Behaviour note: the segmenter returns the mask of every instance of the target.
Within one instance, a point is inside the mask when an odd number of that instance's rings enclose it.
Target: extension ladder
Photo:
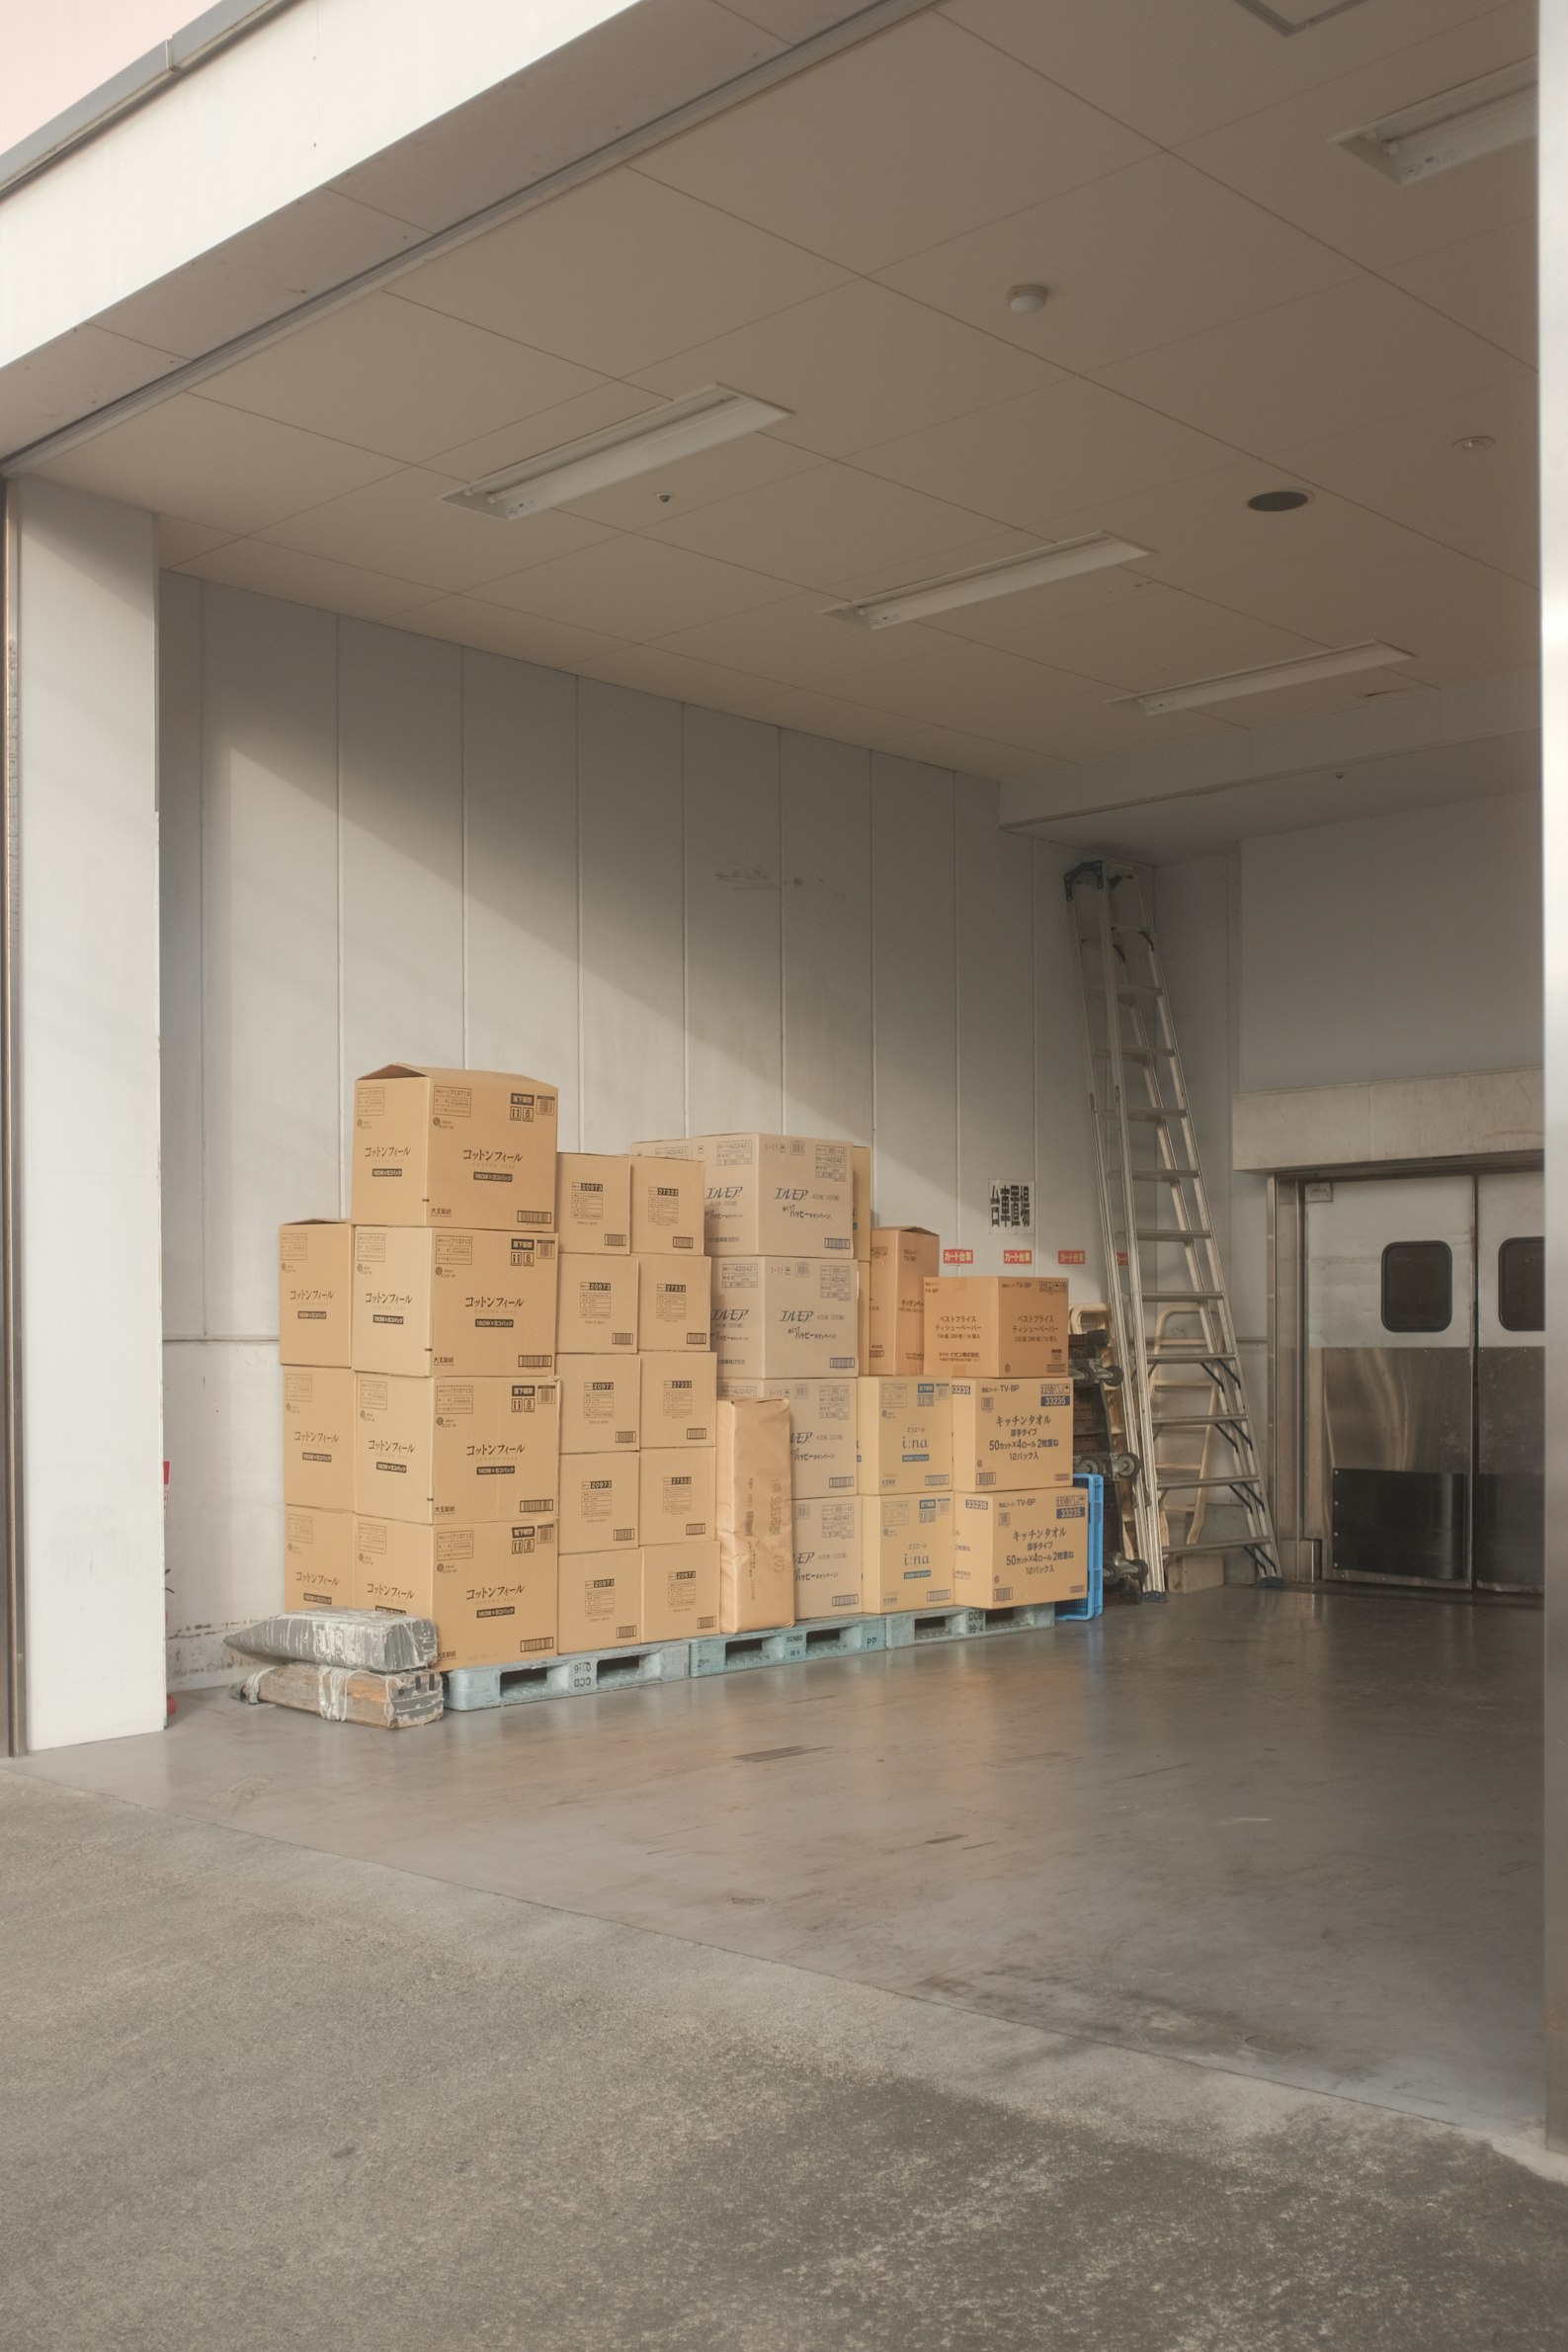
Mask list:
[[[1279,1582],[1279,1556],[1268,1498],[1247,1405],[1234,1326],[1212,1223],[1163,973],[1138,870],[1094,859],[1076,866],[1064,880],[1075,918],[1097,1175],[1113,1335],[1125,1382],[1126,1440],[1136,1459],[1123,1497],[1152,1593],[1168,1590],[1167,1561],[1204,1555],[1245,1555],[1260,1583]]]

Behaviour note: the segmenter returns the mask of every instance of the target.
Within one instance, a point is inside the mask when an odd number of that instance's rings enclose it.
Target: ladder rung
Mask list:
[[[1141,1243],[1187,1243],[1212,1240],[1212,1232],[1206,1228],[1157,1228],[1136,1231],[1136,1239]]]
[[[1151,1424],[1156,1434],[1169,1429],[1212,1428],[1225,1430],[1238,1440],[1252,1446],[1250,1431],[1244,1425],[1244,1417],[1238,1410],[1225,1413],[1162,1416],[1151,1416]]]
[[[1231,1366],[1239,1365],[1239,1359],[1227,1351],[1216,1348],[1205,1348],[1201,1341],[1194,1340],[1183,1345],[1167,1342],[1159,1349],[1147,1352],[1145,1362],[1151,1366],[1168,1362],[1181,1364],[1191,1368],[1198,1364],[1216,1363]]]
[[[1167,1182],[1197,1181],[1199,1173],[1197,1169],[1184,1167],[1155,1167],[1139,1169],[1130,1169],[1126,1172],[1133,1182],[1163,1181]]]
[[[1168,1124],[1187,1119],[1189,1113],[1184,1109],[1148,1109],[1134,1108],[1126,1111],[1124,1115],[1128,1121],[1151,1124]]]
[[[1235,1472],[1229,1475],[1216,1475],[1167,1478],[1163,1466],[1156,1465],[1156,1484],[1162,1496],[1167,1492],[1258,1486],[1260,1481],[1256,1473]]]
[[[1144,1290],[1140,1296],[1146,1303],[1169,1304],[1191,1304],[1196,1308],[1201,1305],[1219,1303],[1225,1295],[1220,1291],[1204,1290],[1178,1292]]]
[[[1273,1556],[1273,1543],[1267,1536],[1239,1536],[1228,1542],[1184,1543],[1176,1540],[1167,1540],[1164,1549],[1168,1554],[1189,1556],[1200,1554],[1222,1554],[1240,1551],[1264,1551]]]

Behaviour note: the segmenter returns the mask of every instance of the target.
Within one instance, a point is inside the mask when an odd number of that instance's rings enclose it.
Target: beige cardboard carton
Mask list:
[[[872,1227],[872,1183],[871,1152],[867,1145],[851,1145],[852,1207],[855,1256],[861,1263],[868,1263],[870,1255],[870,1238]]]
[[[863,1609],[867,1614],[920,1611],[949,1606],[953,1603],[953,1497],[943,1494],[861,1497]]]
[[[650,1449],[712,1448],[716,1438],[716,1360],[710,1353],[682,1355],[659,1352],[642,1354],[639,1359],[641,1383],[641,1442]]]
[[[924,1370],[925,1282],[940,1275],[941,1237],[925,1228],[875,1227],[868,1240],[869,1297],[867,1373],[895,1377],[919,1376]]]
[[[712,1336],[721,1394],[731,1381],[829,1377],[853,1373],[858,1357],[856,1341],[856,1269],[853,1261],[840,1263],[820,1258],[748,1257],[717,1260],[713,1264]]]
[[[863,1607],[860,1521],[860,1506],[854,1496],[796,1498],[791,1509],[796,1622],[862,1614]]]
[[[430,1525],[532,1521],[556,1515],[559,1449],[559,1391],[555,1380],[452,1377],[418,1380],[356,1372],[354,1382],[356,1508],[362,1516]]]
[[[1070,1485],[1046,1487],[1035,1492],[1003,1491],[955,1497],[953,1597],[957,1604],[986,1608],[1080,1598],[1087,1592],[1087,1490]]]
[[[283,1497],[287,1506],[348,1512],[354,1508],[357,1442],[353,1373],[343,1368],[285,1368],[283,1374],[285,1462]]]
[[[562,1252],[628,1254],[630,1247],[631,1161],[628,1155],[560,1152],[556,1160],[555,1228]]]
[[[408,1226],[359,1226],[354,1231],[352,1359],[355,1369],[416,1379],[448,1373],[499,1378],[522,1372],[551,1372],[554,1361],[558,1250],[552,1236],[521,1236],[489,1229],[453,1230]]]
[[[701,1159],[671,1158],[663,1160],[634,1156],[629,1159],[631,1211],[631,1249],[636,1254],[703,1255],[705,1173]]]
[[[788,1405],[783,1398],[718,1402],[716,1504],[720,1552],[720,1630],[728,1635],[793,1623],[793,1574]]]
[[[568,1355],[559,1359],[556,1376],[560,1386],[561,1455],[606,1452],[635,1452],[640,1443],[642,1378],[639,1359],[622,1355]]]
[[[353,1607],[355,1562],[354,1518],[349,1511],[296,1507],[285,1510],[285,1610]]]
[[[1073,1387],[1065,1379],[1030,1380],[954,1380],[949,1384],[954,1488],[961,1491],[1031,1490],[1071,1480],[1073,1470]]]
[[[665,1253],[651,1253],[634,1258],[638,1273],[638,1342],[642,1352],[707,1352],[711,1346],[710,1320],[711,1310],[710,1262],[704,1255],[688,1259]]]
[[[857,1263],[857,1368],[860,1375],[867,1375],[869,1368],[870,1299],[869,1260]]]
[[[352,1225],[346,1220],[305,1219],[282,1225],[279,1230],[279,1356],[284,1365],[342,1368],[350,1363]]]
[[[522,1664],[549,1657],[556,1649],[557,1570],[556,1525],[551,1520],[440,1527],[360,1516],[355,1523],[355,1607],[432,1618],[438,1628],[438,1669],[445,1671],[473,1666]]]
[[[601,1650],[641,1641],[642,1572],[640,1547],[626,1550],[575,1554],[561,1557],[557,1589],[558,1644],[561,1653]]]
[[[563,1252],[560,1257],[556,1348],[558,1357],[574,1354],[636,1354],[638,1342],[638,1267],[631,1255]]]
[[[830,1379],[734,1381],[725,1385],[731,1398],[783,1397],[790,1406],[792,1490],[795,1499],[856,1493],[858,1484],[857,1405],[856,1381],[846,1376]]]
[[[880,1379],[872,1377],[857,1382],[858,1423],[858,1487],[863,1495],[949,1492],[953,1485],[951,1429],[947,1383],[939,1381]]]
[[[560,1551],[563,1558],[578,1553],[632,1552],[638,1545],[639,1456],[609,1452],[563,1457],[560,1464]]]
[[[641,1551],[641,1638],[650,1641],[686,1638],[718,1631],[719,1550],[716,1538],[644,1546]]]
[[[706,1254],[713,1256],[814,1255],[854,1261],[853,1193],[849,1144],[828,1139],[777,1134],[735,1134],[634,1144],[634,1156],[664,1156],[701,1162],[705,1172],[704,1233]]]
[[[715,1533],[715,1458],[712,1449],[679,1448],[643,1450],[639,1457],[638,1516],[639,1539],[644,1545],[661,1546],[710,1537]]]
[[[925,1371],[931,1376],[985,1378],[1066,1378],[1068,1371],[1068,1285],[1065,1279],[1036,1277],[951,1276],[926,1280]]]
[[[557,1103],[555,1091],[536,1080],[504,1073],[435,1068],[394,1063],[362,1077],[356,1085],[352,1176],[352,1214],[355,1224],[428,1224],[550,1233],[554,1222]]]

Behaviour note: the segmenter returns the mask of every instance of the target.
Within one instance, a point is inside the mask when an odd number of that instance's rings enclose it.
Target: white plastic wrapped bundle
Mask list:
[[[328,1721],[366,1723],[381,1727],[405,1727],[438,1720],[445,1709],[442,1676],[429,1668],[383,1673],[369,1669],[290,1661],[264,1666],[232,1687],[234,1696],[251,1704],[274,1704],[317,1715]]]
[[[432,1665],[437,1657],[437,1630],[431,1621],[421,1618],[347,1609],[313,1609],[281,1614],[226,1637],[229,1648],[245,1655],[396,1674]]]

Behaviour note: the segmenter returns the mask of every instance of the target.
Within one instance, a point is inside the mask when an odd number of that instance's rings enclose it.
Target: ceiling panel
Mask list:
[[[628,481],[571,502],[562,512],[579,515],[627,532],[651,530],[659,524],[767,483],[789,479],[812,468],[818,461],[808,452],[787,446],[770,435],[758,433],[702,453],[688,460],[655,468]]]
[[[297,603],[376,621],[429,601],[428,586],[271,545],[255,538],[233,539],[185,561],[179,568],[197,576]]]
[[[157,519],[158,559],[162,567],[175,568],[192,558],[223,544],[231,535],[221,530],[188,522],[182,518],[160,515]]]
[[[923,14],[686,133],[640,160],[638,170],[861,271],[873,271],[965,229],[1114,170],[1149,151],[1146,140],[936,14]]]
[[[945,615],[931,625],[934,630],[974,639],[1053,668],[1104,683],[1108,689],[1131,692],[1294,657],[1321,649],[1314,641],[1165,584],[1114,570],[1085,577],[1114,584],[1117,592],[1084,599],[1075,611],[1065,595],[1074,582]],[[1038,598],[1058,600],[1042,609]]]
[[[518,659],[570,670],[584,670],[593,659],[615,648],[616,640],[610,633],[578,628],[547,618],[534,616],[454,595],[398,614],[396,627]]]
[[[1526,219],[1464,239],[1460,243],[1386,265],[1383,274],[1417,297],[1533,367],[1538,354],[1536,223],[1533,212]]]
[[[519,571],[532,561],[548,561],[611,537],[602,526],[553,510],[517,525],[446,502],[446,493],[459,484],[451,477],[421,468],[400,469],[368,488],[292,515],[261,535],[275,544],[350,561],[363,567],[426,581],[432,588],[455,593]]]
[[[786,593],[780,583],[760,573],[645,538],[618,538],[484,585],[482,599],[607,632],[616,637],[643,639],[777,599]]]
[[[1434,690],[1402,670],[1390,668],[1278,688],[1215,706],[1230,726],[1250,730],[1270,727],[1292,719],[1357,710],[1364,705],[1389,699],[1430,694]]]
[[[783,582],[830,590],[845,573],[929,556],[931,568],[947,568],[943,551],[970,544],[985,531],[984,519],[955,506],[841,464],[821,464],[787,481],[771,484],[660,524],[648,536],[774,574]]]
[[[429,462],[438,470],[464,482],[474,482],[540,453],[557,449],[575,440],[653,409],[658,404],[644,387],[616,380],[602,380],[597,388],[491,432],[433,453]]]
[[[103,406],[152,382],[181,364],[176,355],[91,324],[77,327],[6,368],[0,378],[0,456],[14,454],[76,421],[83,413]]]
[[[902,659],[941,642],[935,633],[917,626],[879,632],[863,630],[824,615],[825,595],[820,591],[737,613],[660,636],[656,641],[671,652],[799,686],[827,685],[835,675],[862,670],[873,661]]]

